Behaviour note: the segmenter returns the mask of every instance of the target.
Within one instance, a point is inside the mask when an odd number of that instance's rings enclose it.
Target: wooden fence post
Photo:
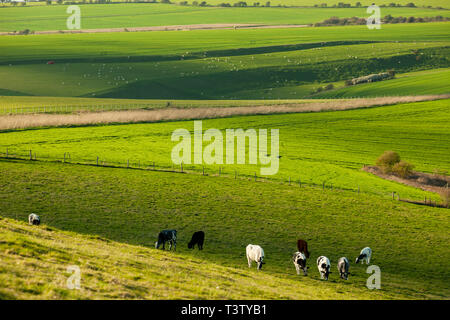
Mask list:
[[[289,185],[291,185],[291,177],[289,175]]]
[[[392,200],[394,200],[394,198],[395,192],[392,192]]]
[[[202,167],[202,174],[204,177],[205,174],[205,170],[203,165]]]
[[[29,151],[30,160],[32,160],[32,150]]]
[[[97,156],[96,164],[98,167],[99,163],[99,157]]]
[[[6,158],[8,158],[8,148],[6,148]]]
[[[257,179],[256,173],[255,171],[254,177],[255,183]]]
[[[325,182],[324,181],[322,185],[323,189],[324,191],[325,186]]]
[[[64,158],[63,163],[67,162],[66,161],[66,153],[64,153]]]

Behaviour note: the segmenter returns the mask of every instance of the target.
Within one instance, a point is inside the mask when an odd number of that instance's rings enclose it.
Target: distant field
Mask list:
[[[449,67],[449,23],[428,23],[430,24],[388,25],[374,32],[360,26],[264,30],[223,30],[133,33],[44,35],[27,37],[11,36],[0,37],[3,51],[0,60],[0,96],[50,96],[130,99],[225,100],[300,99],[310,96],[312,90],[323,83],[334,82],[372,73],[393,69],[400,73],[429,69]],[[51,65],[46,64],[51,60],[56,62]]]
[[[125,4],[87,5],[80,5],[81,11],[81,29],[135,27],[204,24],[233,23],[280,24],[310,24],[322,21],[333,16],[342,17],[367,17],[371,15],[366,13],[366,8],[330,8],[326,9],[316,8],[233,8],[181,6],[165,4],[141,3],[123,3]],[[18,31],[26,29],[35,31],[50,30],[67,30],[66,21],[69,15],[66,13],[67,5],[56,5],[52,6],[0,8],[0,31]],[[437,16],[450,17],[450,11],[420,8],[382,8],[382,15],[426,17]]]
[[[314,94],[313,97],[322,98],[339,98],[362,97],[392,96],[399,95],[429,94],[450,92],[450,69],[435,69],[433,70],[423,71],[401,74],[394,79],[385,81],[378,82],[345,87],[343,83],[334,90],[326,91],[318,94]]]
[[[87,167],[72,165],[1,161],[0,166],[0,216],[25,221],[29,212],[39,212],[44,225],[32,227],[7,219],[1,221],[0,264],[0,295],[1,299],[22,298],[119,298],[123,299],[140,298],[245,299],[448,299],[450,294],[446,280],[449,276],[447,265],[440,262],[448,260],[448,210],[408,204],[365,194],[272,184],[197,175],[150,172],[122,169]],[[366,267],[353,263],[360,249],[368,244],[373,250],[372,262],[381,268],[381,290],[368,290],[365,286],[367,278]],[[312,255],[308,277],[297,276],[291,260],[298,238],[307,239]],[[178,229],[177,253],[152,250],[158,231],[167,228]],[[265,249],[266,263],[261,271],[248,270],[244,247],[249,243],[258,243]],[[67,265],[80,265],[82,290],[66,290],[65,285]],[[328,255],[333,265],[329,281],[320,281],[314,259],[320,255]],[[192,232],[203,229],[206,233],[205,250],[188,251],[187,244]],[[348,281],[337,279],[336,262],[340,256],[348,256],[352,274]],[[416,268],[418,246],[427,253],[422,259],[421,268]]]
[[[326,3],[328,7],[337,6],[340,2],[352,4],[350,5],[355,6],[358,1],[350,0],[352,1],[330,0],[273,0],[269,1],[271,6],[290,6],[309,7],[320,6],[324,3]],[[381,6],[384,5],[388,5],[393,2],[402,6],[405,6],[409,3],[413,2],[418,7],[429,7],[427,6],[435,7],[450,8],[450,4],[448,0],[408,0],[399,0],[395,1],[387,0],[380,0],[376,3]],[[218,5],[222,3],[229,3],[232,5],[239,1],[235,0],[226,1],[218,0],[210,0],[206,3],[212,5]],[[26,5],[33,6],[47,6],[45,2],[30,2]],[[373,1],[361,0],[360,2],[362,6],[368,6],[374,3]],[[267,2],[268,1],[258,2],[262,6],[266,6]],[[126,2],[126,0],[114,0],[115,3]],[[255,2],[247,1],[247,5],[253,6]],[[176,6],[180,1],[170,1]],[[192,5],[193,0],[189,0],[187,4]],[[81,1],[72,0],[71,2],[81,2]],[[9,6],[9,4],[3,4],[3,6]],[[56,6],[55,0],[52,5]],[[196,1],[200,3],[202,1]]]
[[[402,197],[423,200],[424,196],[431,197],[429,193],[378,178],[360,170],[364,164],[373,164],[378,156],[385,150],[395,150],[406,160],[414,164],[419,171],[432,172],[436,169],[450,171],[450,162],[447,156],[450,152],[450,139],[448,128],[450,105],[448,100],[442,100],[347,111],[224,118],[203,121],[203,129],[210,128],[280,128],[280,169],[277,175],[266,178],[286,182],[290,176],[297,184],[299,178],[305,184],[334,186],[355,191],[360,187],[361,191],[389,197],[392,191],[397,191]],[[108,125],[92,127],[58,128],[5,132],[0,135],[0,152],[5,153],[7,147],[10,154],[18,153],[26,157],[31,149],[40,158],[49,158],[62,160],[64,153],[69,152],[73,161],[95,163],[96,157],[108,164],[117,164],[126,165],[128,159],[135,165],[140,162],[142,166],[151,166],[153,160],[159,167],[172,168],[171,149],[176,145],[170,139],[173,130],[180,128],[193,129],[193,121],[178,121],[165,123],[149,124]],[[234,175],[234,170],[238,171],[239,175],[251,177],[260,170],[258,165],[228,165],[223,167],[222,174]],[[217,174],[219,169],[218,164],[206,167],[207,172]],[[185,164],[184,169],[200,172],[202,167]]]

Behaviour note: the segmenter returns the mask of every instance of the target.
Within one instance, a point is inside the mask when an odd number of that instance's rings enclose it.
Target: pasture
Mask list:
[[[403,198],[423,200],[425,196],[439,199],[436,195],[379,178],[360,170],[364,165],[374,164],[377,157],[386,150],[395,150],[406,160],[414,164],[418,171],[432,172],[436,169],[449,171],[450,163],[447,156],[450,152],[450,137],[448,132],[449,110],[449,100],[432,101],[353,110],[261,116],[250,116],[203,120],[203,130],[214,128],[224,130],[230,128],[271,128],[280,130],[280,169],[276,175],[266,177],[267,179],[286,183],[290,176],[295,186],[301,180],[303,184],[339,188],[370,193],[379,195],[385,199],[390,197],[394,190]],[[7,147],[10,154],[17,154],[27,158],[30,149],[41,159],[57,159],[62,162],[64,153],[70,153],[71,161],[94,164],[98,155],[100,161],[110,165],[120,164],[126,166],[128,159],[135,167],[139,162],[142,167],[150,167],[154,161],[159,168],[172,169],[171,150],[177,144],[171,141],[172,132],[179,127],[193,132],[193,121],[177,121],[151,124],[129,124],[63,128],[47,128],[30,130],[5,132],[0,135],[0,150],[5,155]],[[206,165],[206,173],[217,175],[220,167],[221,174],[233,177],[235,169],[240,176],[251,179],[256,172],[259,177],[260,164],[251,166],[247,160],[245,165]],[[192,170],[202,173],[202,166],[185,164],[184,170]]]
[[[293,188],[288,186],[195,175],[67,165],[0,161],[2,188],[0,210],[2,216],[25,221],[28,212],[40,212],[44,225],[32,228],[7,220],[2,220],[2,234],[7,235],[1,244],[2,268],[14,275],[2,278],[0,288],[3,297],[126,298],[196,298],[356,299],[448,299],[449,287],[443,279],[449,278],[448,268],[439,261],[448,260],[448,227],[447,210],[413,205],[362,194],[357,197],[353,192]],[[372,262],[382,269],[382,290],[370,291],[366,288],[366,267],[353,263],[361,248],[368,245],[374,250]],[[304,238],[309,242],[312,259],[308,261],[310,275],[306,277],[296,275],[290,256],[296,249],[296,238]],[[65,275],[60,272],[71,262],[81,265],[83,290],[77,294],[60,287]],[[163,228],[177,228],[179,236],[177,253],[163,252],[152,249],[158,233]],[[260,272],[248,269],[244,247],[249,243],[259,243],[265,250],[267,263]],[[331,260],[333,273],[328,282],[320,281],[313,259],[320,255],[327,255]],[[342,254],[349,258],[354,275],[346,282],[337,278],[335,263]],[[189,251],[187,244],[193,231],[204,230],[207,236],[204,251]],[[36,276],[26,271],[36,263]],[[422,254],[420,269],[417,265],[417,254]],[[17,267],[13,267],[10,261],[21,261]],[[42,286],[43,279],[49,279],[47,286]],[[61,233],[58,229],[77,233]]]
[[[394,79],[373,83],[362,84],[354,86],[350,86],[346,87],[342,82],[336,84],[336,89],[312,95],[311,97],[318,98],[333,98],[368,97],[373,97],[385,95],[403,95],[426,94],[430,94],[446,92],[450,92],[450,69],[433,69],[429,70],[416,72],[406,73],[399,75]]]
[[[450,119],[449,80],[450,57],[450,22],[432,23],[385,24],[379,31],[360,26],[170,31],[0,35],[0,205],[0,299],[378,299],[450,299],[448,259],[449,226],[448,209],[407,203],[397,199],[441,201],[437,194],[381,178],[361,169],[387,150],[396,151],[419,172],[448,174],[450,167]],[[102,28],[224,23],[281,24],[307,24],[333,17],[367,16],[364,8],[303,8],[324,2],[317,0],[274,0],[269,7],[225,8],[153,3],[124,3],[104,5],[82,5],[82,28]],[[261,176],[262,163],[248,164],[251,148],[244,146],[246,164],[173,164],[170,153],[177,142],[170,140],[176,128],[193,133],[195,119],[202,119],[202,129],[266,129],[279,129],[279,171],[273,176]],[[66,5],[0,7],[0,31],[65,29]],[[447,6],[439,1],[417,1],[418,8],[382,8],[382,16],[450,16],[449,11],[422,7]],[[372,263],[382,268],[381,290],[366,289],[366,267],[353,263],[362,248],[368,246],[373,249]],[[297,276],[291,259],[299,238],[307,240],[311,255],[309,277]],[[178,232],[177,252],[164,252],[153,249],[159,230],[175,228]],[[248,243],[262,245],[266,255],[264,270],[248,269],[244,250]],[[65,290],[66,268],[70,263],[82,267],[82,291]],[[346,79],[389,71],[397,73],[394,79],[345,87]],[[330,281],[321,281],[314,261],[320,254],[331,259]],[[206,232],[205,250],[188,250],[187,244],[193,232],[201,230]],[[347,282],[338,278],[336,263],[341,256],[347,256],[352,274]],[[40,214],[42,225],[31,227],[25,223],[30,212]],[[294,8],[273,7],[278,4],[299,6]],[[193,146],[188,155],[194,156],[197,151]],[[375,97],[371,99],[344,99],[357,97]],[[233,144],[234,159],[239,147]]]
[[[44,35],[26,37],[6,36],[0,38],[4,50],[0,59],[0,93],[5,96],[50,96],[133,99],[220,100],[300,99],[310,96],[313,90],[324,83],[342,81],[357,76],[394,69],[399,73],[449,67],[448,52],[448,23],[429,23],[417,25],[390,25],[374,32],[360,26],[288,29],[240,30],[207,30],[183,32],[164,32]],[[448,88],[444,86],[435,93],[448,93]],[[45,64],[50,60],[55,61],[52,65]],[[406,94],[401,89],[396,95]]]
[[[366,8],[281,8],[271,7],[237,8],[181,6],[168,4],[152,3],[125,3],[121,4],[80,4],[81,12],[81,29],[116,28],[181,25],[208,24],[222,24],[226,23],[245,24],[281,25],[286,24],[312,24],[335,16],[340,18],[357,16],[362,17],[367,17]],[[53,30],[67,30],[66,21],[69,16],[66,12],[68,5],[57,5],[53,6],[38,6],[7,8],[0,8],[0,32],[20,31],[27,29],[34,31]],[[450,11],[424,8],[389,8],[382,8],[382,16],[390,15],[395,16],[434,17],[439,15],[445,17],[450,17]]]

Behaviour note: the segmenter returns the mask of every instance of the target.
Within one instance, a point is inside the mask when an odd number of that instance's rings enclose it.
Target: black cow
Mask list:
[[[199,250],[203,250],[203,246],[205,234],[203,231],[198,231],[193,233],[191,240],[188,244],[188,248],[191,249],[192,249],[197,245]]]
[[[175,230],[164,230],[160,232],[158,236],[158,240],[155,244],[155,248],[158,249],[161,245],[163,246],[163,250],[165,250],[165,243],[169,241],[169,250],[171,250],[173,245],[174,247],[174,251],[176,251],[176,247],[177,231]]]

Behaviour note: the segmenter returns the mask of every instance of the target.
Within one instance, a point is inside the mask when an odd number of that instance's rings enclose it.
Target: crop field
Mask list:
[[[347,191],[323,191],[262,183],[196,175],[147,172],[134,170],[1,161],[0,166],[2,188],[0,210],[4,217],[26,220],[26,212],[39,211],[46,225],[36,229],[3,220],[1,230],[7,237],[1,244],[2,269],[13,271],[13,277],[2,277],[0,292],[11,297],[35,297],[94,297],[119,298],[122,292],[128,292],[127,297],[168,298],[260,298],[293,299],[309,298],[324,299],[437,299],[448,298],[450,291],[444,279],[449,277],[448,268],[439,261],[448,260],[448,222],[446,209],[422,207],[363,194],[358,197]],[[370,291],[365,286],[366,276],[365,267],[351,264],[352,275],[348,281],[339,280],[335,272],[336,259],[345,254],[353,262],[360,248],[369,245],[374,249],[373,260],[382,270],[382,289]],[[313,255],[326,254],[332,260],[333,272],[329,281],[320,281],[312,258],[309,277],[297,276],[291,258],[297,237],[308,239]],[[174,227],[179,232],[177,252],[163,254],[151,248],[159,229]],[[66,277],[59,273],[68,263],[80,264],[83,290],[76,294],[58,284]],[[249,271],[245,257],[246,243],[259,243],[266,251],[266,264],[261,272]],[[188,250],[186,244],[191,233],[199,228],[206,233],[205,249],[201,252]],[[28,270],[33,263],[55,271],[42,275],[41,279],[50,279],[44,288]],[[417,247],[426,252],[420,269],[416,267]],[[132,245],[119,244],[99,240],[95,236]],[[8,261],[24,261],[13,270]],[[61,233],[56,228],[90,236]],[[178,289],[166,291],[165,284]],[[110,265],[114,265],[111,272],[105,273]],[[11,292],[10,285],[17,289]],[[249,289],[246,284],[252,282]]]
[[[155,26],[233,23],[244,24],[262,24],[266,25],[293,24],[311,24],[325,20],[333,16],[342,18],[355,16],[362,17],[367,17],[366,8],[330,8],[326,9],[314,8],[234,8],[181,6],[167,4],[147,3],[149,4],[123,3],[125,4],[95,5],[80,5],[82,17],[81,29],[142,27]],[[66,12],[68,5],[56,5],[54,6],[0,8],[0,32],[10,31],[18,31],[28,29],[33,31],[52,30],[67,30],[66,21],[69,16]],[[450,11],[424,8],[402,8],[383,8],[382,15],[386,15],[410,17],[433,17],[437,16],[450,17]]]
[[[420,199],[434,196],[430,193],[378,178],[360,170],[364,164],[374,164],[375,159],[385,150],[396,150],[407,160],[416,165],[416,169],[420,171],[432,172],[436,169],[448,171],[450,167],[448,156],[450,152],[450,139],[448,128],[450,106],[448,100],[442,100],[366,109],[331,112],[243,117],[203,120],[203,129],[212,128],[272,128],[280,130],[280,152],[281,157],[279,173],[269,179],[286,182],[290,176],[296,185],[299,179],[305,184],[320,186],[325,183],[327,187],[341,188],[356,191],[359,187],[361,191],[380,195],[387,199],[394,190],[403,198]],[[10,154],[27,155],[31,149],[38,157],[62,160],[64,153],[69,153],[73,161],[95,164],[97,155],[101,162],[112,165],[121,163],[125,165],[129,159],[135,167],[138,162],[144,166],[150,166],[154,162],[160,167],[171,168],[171,150],[177,144],[171,141],[171,133],[178,128],[193,130],[193,121],[176,122],[156,124],[137,124],[71,128],[53,128],[14,132],[5,132],[0,135],[0,150],[5,153],[7,147]],[[234,176],[235,169],[242,176],[252,177],[256,172],[259,177],[258,165],[222,165],[221,174]],[[219,165],[206,166],[206,173],[218,175]],[[202,166],[185,164],[184,170],[202,171]],[[369,129],[372,135],[367,135]]]

